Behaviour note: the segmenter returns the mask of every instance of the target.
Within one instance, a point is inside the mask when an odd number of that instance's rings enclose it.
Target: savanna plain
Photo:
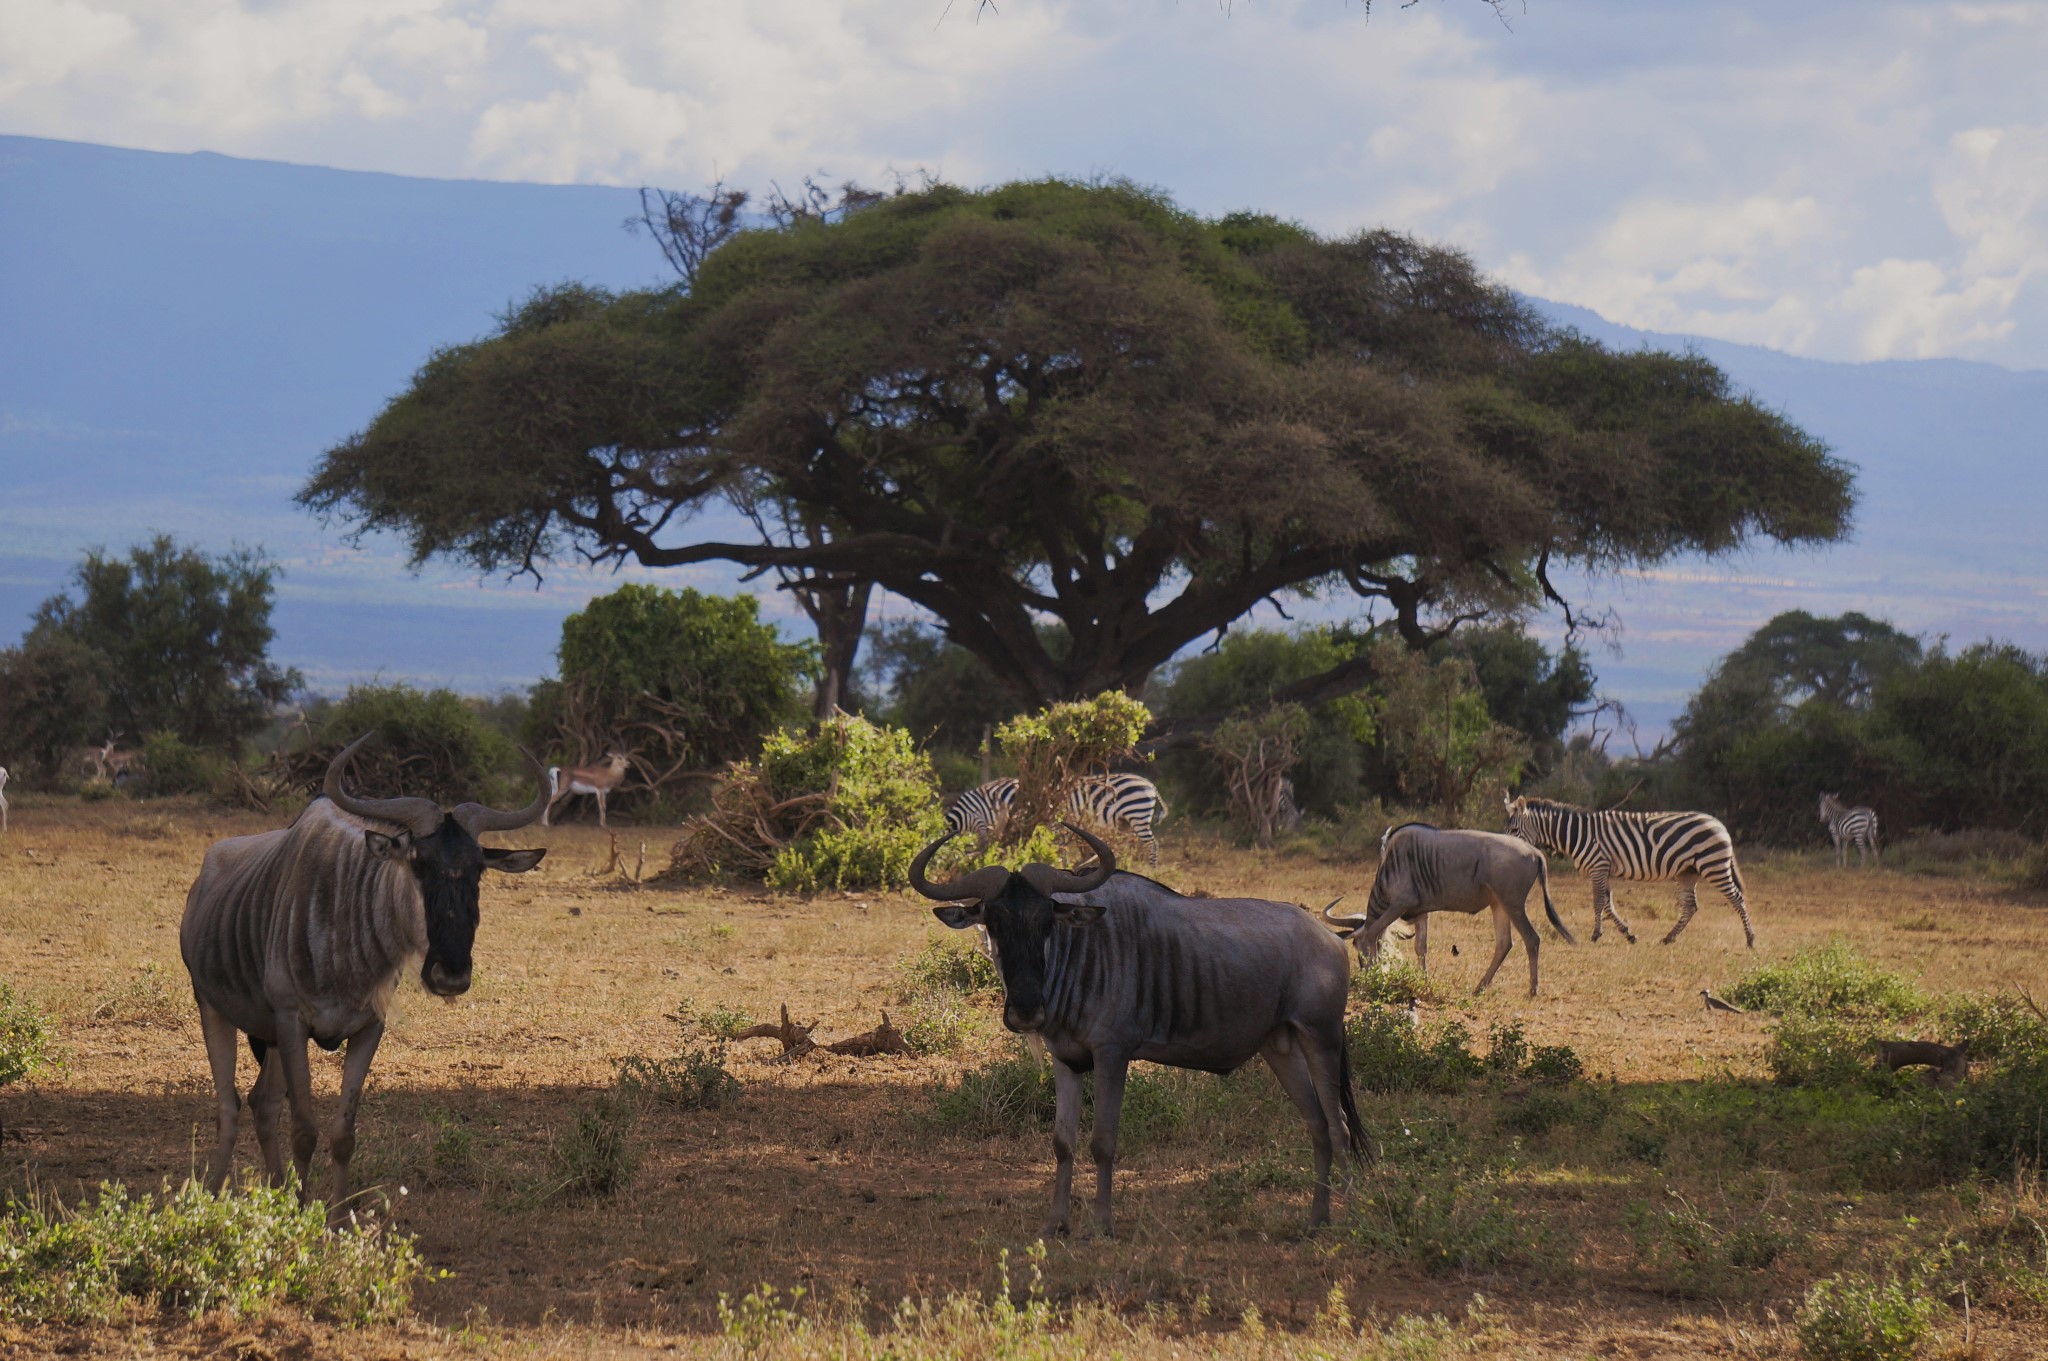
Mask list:
[[[627,881],[610,873],[606,834],[582,824],[515,835],[551,852],[538,872],[486,880],[473,990],[447,1005],[406,981],[368,1083],[355,1162],[359,1216],[413,1237],[427,1268],[400,1320],[355,1326],[285,1309],[245,1318],[141,1310],[90,1324],[0,1323],[0,1352],[19,1355],[470,1356],[611,1355],[1772,1357],[1826,1354],[1828,1308],[1883,1310],[1889,1289],[1921,1355],[2048,1356],[2048,1201],[2033,1167],[1930,1166],[1926,1124],[1953,1095],[1913,1082],[1789,1086],[1776,1016],[1708,1012],[1700,989],[1728,997],[1751,969],[1834,952],[1911,994],[1877,1024],[1895,1038],[1951,1037],[1956,1006],[2038,987],[2048,956],[2048,899],[1971,872],[1838,871],[1821,855],[1751,853],[1744,864],[1760,943],[1749,953],[1732,910],[1709,900],[1675,946],[1656,944],[1676,913],[1672,885],[1618,885],[1618,903],[1644,942],[1592,941],[1588,883],[1559,863],[1552,887],[1577,947],[1544,933],[1542,996],[1530,1000],[1519,943],[1488,994],[1470,995],[1493,941],[1486,918],[1435,917],[1427,986],[1406,968],[1353,980],[1360,1100],[1378,1156],[1340,1186],[1336,1224],[1307,1233],[1310,1144],[1295,1112],[1261,1066],[1224,1078],[1139,1066],[1126,1107],[1115,1239],[1035,1240],[1050,1190],[1049,1085],[1000,1021],[985,967],[911,895],[784,895]],[[159,1194],[202,1166],[214,1127],[210,1080],[176,939],[185,894],[208,843],[279,821],[186,803],[21,798],[0,848],[0,974],[53,1017],[60,1065],[0,1093],[6,1194],[76,1205],[108,1181]],[[1256,853],[1185,827],[1169,830],[1157,878],[1184,891],[1363,905],[1373,863],[1311,846]],[[782,1058],[776,1040],[729,1038],[786,1008],[823,1043],[893,1021],[923,1053]],[[626,858],[665,864],[668,830],[622,828]],[[341,1056],[314,1053],[323,1119],[335,1100]]]

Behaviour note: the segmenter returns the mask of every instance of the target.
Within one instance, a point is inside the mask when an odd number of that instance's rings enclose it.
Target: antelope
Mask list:
[[[6,767],[0,765],[0,832],[6,831],[8,824],[8,804],[4,794],[5,787],[9,777],[9,773]]]
[[[131,767],[138,753],[132,749],[126,750],[116,750],[116,744],[123,733],[110,730],[107,741],[102,746],[88,749],[88,759],[94,764],[97,778],[119,786],[131,776]]]
[[[629,768],[630,757],[615,745],[607,748],[604,762],[589,766],[560,766],[547,768],[549,803],[541,818],[542,827],[550,826],[550,815],[555,804],[575,795],[586,794],[594,796],[598,810],[600,827],[607,827],[607,800],[609,793],[621,783]]]

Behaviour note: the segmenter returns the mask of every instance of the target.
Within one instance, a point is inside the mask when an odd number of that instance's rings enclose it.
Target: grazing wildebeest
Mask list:
[[[1496,952],[1474,991],[1484,991],[1511,949],[1510,926],[1522,936],[1528,958],[1531,997],[1538,993],[1540,939],[1527,914],[1526,901],[1532,887],[1540,887],[1551,924],[1568,943],[1576,943],[1556,911],[1548,889],[1546,860],[1542,853],[1515,837],[1480,831],[1440,829],[1416,822],[1392,828],[1382,837],[1380,865],[1363,915],[1336,917],[1325,907],[1323,916],[1354,941],[1364,959],[1376,958],[1382,934],[1397,921],[1414,922],[1418,962],[1426,973],[1428,913],[1492,911],[1496,937]]]
[[[274,1183],[284,1180],[277,1125],[280,1106],[288,1099],[293,1116],[292,1151],[303,1200],[317,1137],[306,1045],[309,1038],[330,1051],[346,1043],[340,1111],[328,1131],[335,1208],[345,1199],[358,1102],[400,972],[411,957],[423,956],[420,979],[429,992],[451,999],[470,987],[482,870],[518,873],[533,869],[546,852],[482,847],[479,835],[524,827],[540,818],[548,791],[517,813],[466,802],[447,812],[426,798],[361,799],[344,792],[343,775],[367,733],[332,760],[319,798],[285,829],[219,841],[210,848],[188,898],[181,929],[181,949],[197,1002],[219,1105],[219,1141],[206,1173],[209,1188],[218,1191],[230,1170],[240,1107],[235,1082],[237,1033],[245,1034],[261,1069],[249,1095],[267,1173]]]
[[[1046,1233],[1066,1232],[1081,1099],[1080,1074],[1094,1072],[1094,1125],[1091,1148],[1097,1171],[1096,1227],[1104,1236],[1112,1235],[1111,1194],[1119,1120],[1128,1066],[1134,1059],[1217,1073],[1228,1073],[1262,1055],[1309,1124],[1316,1157],[1311,1226],[1328,1222],[1332,1149],[1343,1143],[1359,1156],[1367,1150],[1352,1086],[1343,1024],[1350,964],[1340,943],[1295,905],[1255,900],[1189,899],[1145,877],[1117,871],[1113,852],[1101,840],[1067,825],[1094,850],[1100,865],[1086,874],[1031,863],[1015,873],[999,865],[978,869],[948,883],[928,883],[924,868],[954,832],[920,851],[909,869],[910,884],[929,898],[959,901],[933,911],[953,929],[985,926],[1003,979],[1005,1027],[1041,1039],[1052,1063],[1056,1096],[1054,1193]]]

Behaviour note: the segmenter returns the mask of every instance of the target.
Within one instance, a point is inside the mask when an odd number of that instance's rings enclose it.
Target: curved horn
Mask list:
[[[981,868],[946,883],[933,884],[926,879],[925,870],[933,855],[957,834],[950,832],[920,851],[909,865],[908,876],[910,886],[924,896],[939,901],[955,901],[969,899],[984,901],[999,894],[1008,882],[1011,872],[1000,865]]]
[[[1348,935],[1363,929],[1367,925],[1368,917],[1364,915],[1349,915],[1335,918],[1331,914],[1332,909],[1344,899],[1341,895],[1323,908],[1321,914],[1324,921],[1344,934]]]
[[[433,800],[414,797],[399,797],[384,799],[363,799],[348,795],[343,788],[342,776],[358,750],[375,735],[372,729],[356,739],[341,751],[330,764],[323,783],[323,793],[340,809],[356,816],[400,824],[411,831],[416,839],[432,836],[442,823],[443,811]]]
[[[1039,863],[1028,864],[1019,871],[1034,888],[1048,896],[1058,893],[1076,894],[1089,892],[1103,885],[1116,870],[1116,859],[1113,851],[1106,843],[1070,823],[1061,822],[1061,825],[1081,839],[1093,850],[1098,860],[1098,868],[1093,874],[1068,871]]]
[[[545,769],[531,753],[522,747],[520,751],[532,768],[540,790],[535,800],[520,811],[497,810],[475,802],[460,804],[449,814],[474,838],[490,831],[509,831],[527,826],[538,820],[550,802],[550,788]]]

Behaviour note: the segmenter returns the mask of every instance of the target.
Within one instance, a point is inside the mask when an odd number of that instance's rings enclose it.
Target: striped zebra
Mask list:
[[[1128,828],[1145,846],[1151,865],[1159,864],[1155,825],[1170,811],[1154,784],[1140,775],[1119,773],[1085,779],[1069,793],[1069,807],[1074,814],[1103,826]],[[1011,814],[1017,797],[1017,780],[1007,777],[974,787],[957,796],[946,809],[945,826],[951,834],[992,832],[1000,828]]]
[[[1696,884],[1703,878],[1727,897],[1740,917],[1748,946],[1754,949],[1755,937],[1729,832],[1719,820],[1699,812],[1646,813],[1590,810],[1539,798],[1504,797],[1509,831],[1541,850],[1568,855],[1592,880],[1595,911],[1594,940],[1598,940],[1608,916],[1632,945],[1637,938],[1612,905],[1611,880],[1680,881],[1682,913],[1662,943],[1673,943],[1697,911]]]
[[[1881,867],[1877,814],[1868,807],[1844,805],[1835,793],[1822,793],[1819,804],[1819,818],[1826,825],[1836,850],[1838,867],[1846,867],[1846,851],[1853,844],[1858,851],[1860,868],[1867,864],[1868,859],[1876,859]]]

